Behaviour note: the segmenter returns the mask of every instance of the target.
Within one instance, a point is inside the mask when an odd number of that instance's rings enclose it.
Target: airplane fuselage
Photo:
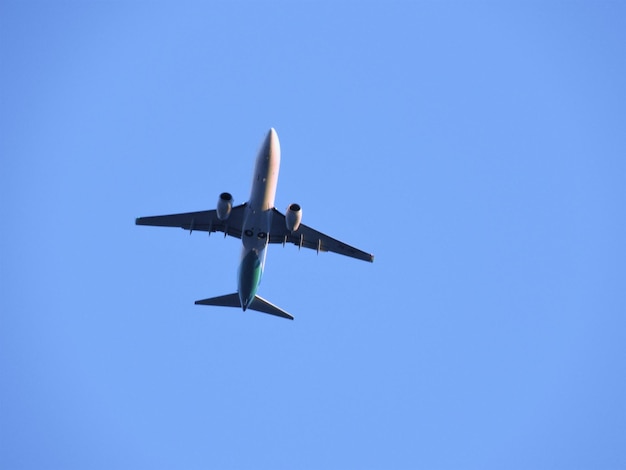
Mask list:
[[[241,259],[238,272],[238,292],[241,304],[244,311],[255,297],[263,273],[271,225],[280,164],[280,147],[277,135],[273,127],[267,135],[258,153],[255,164],[250,198],[245,208],[244,222],[243,226]]]
[[[374,256],[331,237],[302,223],[302,208],[296,203],[289,204],[284,214],[274,207],[281,155],[279,140],[276,132],[272,127],[267,134],[256,157],[250,196],[248,202],[234,206],[232,195],[227,192],[220,193],[216,209],[156,216],[140,217],[135,220],[136,225],[145,225],[167,227],[180,227],[190,232],[201,231],[210,233],[219,232],[241,239],[242,248],[237,277],[238,292],[194,301],[196,305],[233,307],[257,311],[292,320],[294,316],[257,294],[263,273],[269,244],[292,244],[300,249],[304,248],[314,250],[318,253],[328,251],[369,262],[374,261]]]

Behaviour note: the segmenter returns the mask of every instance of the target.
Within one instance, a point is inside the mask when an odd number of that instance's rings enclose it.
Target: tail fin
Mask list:
[[[273,304],[257,295],[256,294],[253,302],[247,307],[249,309],[273,315],[292,320],[295,318],[285,311]],[[241,308],[241,304],[238,293],[206,299],[195,301],[196,305],[218,306],[237,307]]]

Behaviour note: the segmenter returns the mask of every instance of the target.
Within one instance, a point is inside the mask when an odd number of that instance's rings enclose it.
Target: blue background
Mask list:
[[[500,2],[490,1],[340,2],[0,2],[0,375],[0,467],[5,469],[236,468],[626,469],[626,303],[625,299],[626,105],[626,8],[621,1]],[[301,203],[306,224],[377,255],[374,265],[335,255],[272,245],[259,294],[296,315],[294,323],[255,312],[193,306],[193,300],[234,292],[240,244],[237,239],[134,225],[134,217],[215,208],[219,192],[230,191],[239,204],[247,199],[256,150],[270,126],[278,130],[283,154],[276,206]]]

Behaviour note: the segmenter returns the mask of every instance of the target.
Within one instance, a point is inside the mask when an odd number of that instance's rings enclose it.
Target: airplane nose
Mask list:
[[[263,141],[260,152],[266,158],[270,158],[270,155],[275,157],[280,155],[280,146],[277,133],[274,128],[270,128]]]
[[[267,149],[276,148],[278,140],[278,137],[275,129],[274,128],[270,128],[265,140],[266,142]]]
[[[272,152],[274,155],[279,157],[280,153],[280,145],[278,135],[275,129],[271,128],[269,132]]]

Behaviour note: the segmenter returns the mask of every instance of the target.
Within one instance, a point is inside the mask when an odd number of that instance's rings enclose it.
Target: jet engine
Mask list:
[[[302,217],[302,210],[299,204],[293,203],[288,206],[286,213],[285,218],[287,229],[291,232],[297,231],[300,225]]]
[[[231,193],[224,192],[220,194],[217,205],[217,215],[218,219],[222,221],[226,220],[229,216],[234,202]]]

